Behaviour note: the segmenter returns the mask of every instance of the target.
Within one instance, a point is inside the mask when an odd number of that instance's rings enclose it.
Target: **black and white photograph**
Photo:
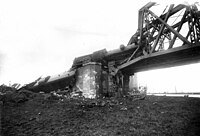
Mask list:
[[[137,1],[129,0],[0,0],[0,136],[200,136],[200,2],[196,0],[173,0],[159,1],[141,0]]]

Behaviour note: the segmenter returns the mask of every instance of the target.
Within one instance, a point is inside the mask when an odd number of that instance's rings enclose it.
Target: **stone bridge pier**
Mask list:
[[[115,69],[112,65],[113,64],[108,64],[108,67],[99,63],[94,62],[90,62],[86,64],[85,64],[81,67],[77,69],[76,76],[76,82],[74,88],[74,90],[80,93],[86,98],[99,98],[108,96],[109,97],[118,96],[116,97],[121,97],[128,94],[128,93],[132,88],[136,87],[137,82],[137,78],[135,78],[136,76],[123,73],[119,71],[118,71],[116,75],[114,68]]]

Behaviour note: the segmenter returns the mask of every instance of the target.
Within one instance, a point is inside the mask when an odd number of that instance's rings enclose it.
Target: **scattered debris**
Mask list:
[[[131,127],[130,126],[129,131],[133,132],[137,130],[135,129],[137,128]]]
[[[153,105],[157,104],[157,102],[153,102]]]
[[[119,110],[124,111],[128,110],[127,109],[127,107],[123,107]]]
[[[28,90],[23,89],[19,90],[14,89],[16,88],[5,86],[6,85],[1,85],[0,88],[0,101],[3,101],[3,103],[21,103],[33,98],[37,95],[36,94]]]
[[[2,122],[3,134],[11,136],[18,135],[26,135],[30,136],[41,135],[56,135],[60,136],[67,135],[117,135],[184,135],[191,133],[198,136],[199,129],[198,125],[200,121],[199,119],[200,109],[199,111],[200,100],[197,98],[176,98],[147,96],[147,99],[137,102],[125,98],[115,99],[117,98],[105,99],[95,99],[97,100],[82,98],[77,99],[73,98],[64,98],[62,103],[58,102],[61,100],[44,100],[44,94],[40,94],[32,99],[23,103],[15,105],[5,103],[4,108],[4,112]],[[152,105],[156,100],[160,106]],[[170,111],[170,116],[164,111]],[[190,123],[195,120],[195,123]]]
[[[159,113],[163,114],[167,112],[162,111]]]

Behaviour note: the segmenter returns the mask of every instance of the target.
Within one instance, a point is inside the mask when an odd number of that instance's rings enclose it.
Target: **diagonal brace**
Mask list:
[[[161,28],[157,36],[155,41],[151,50],[151,53],[154,51],[157,45],[161,35],[162,35],[165,25],[163,24],[162,24]],[[164,22],[167,22],[168,18],[169,18],[170,12],[173,8],[174,6],[174,4],[170,5],[167,15],[165,17]]]
[[[187,8],[183,16],[177,29],[177,32],[181,32],[180,31],[183,25],[185,20],[188,13],[187,14],[188,9]],[[177,37],[177,35],[174,35],[174,36],[171,42],[170,43],[169,47],[167,48],[169,49],[173,47],[173,43],[174,44]],[[186,37],[186,39],[187,39],[187,38]]]
[[[151,11],[149,9],[145,9],[148,10],[150,14],[151,14],[155,17],[162,23],[175,35],[179,38],[184,42],[189,45],[191,45],[191,43],[184,37],[175,30],[172,28],[174,27],[172,27],[165,22]]]

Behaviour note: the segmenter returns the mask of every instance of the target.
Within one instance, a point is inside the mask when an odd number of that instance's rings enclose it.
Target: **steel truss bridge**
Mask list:
[[[158,68],[168,67],[186,64],[198,62],[200,59],[200,12],[195,4],[191,5],[184,5],[182,4],[175,6],[172,4],[164,9],[163,13],[159,16],[149,9],[155,7],[157,3],[151,2],[142,7],[139,11],[138,28],[136,33],[133,35],[128,43],[128,47],[134,44],[139,46],[133,51],[131,55],[124,60],[123,63],[116,68],[124,73],[131,75],[136,72],[141,71]]]
[[[197,4],[189,5],[180,4],[176,6],[173,3],[165,8],[161,15],[157,15],[151,10],[157,6],[155,2],[150,2],[140,9],[138,13],[138,29],[128,42],[127,46],[121,45],[119,49],[108,51],[105,49],[97,51],[87,55],[75,58],[72,66],[70,70],[61,74],[53,76],[49,76],[44,78],[39,78],[33,82],[25,86],[26,88],[36,92],[42,91],[47,92],[60,89],[61,90],[66,88],[66,86],[73,90],[78,90],[86,94],[86,97],[92,92],[87,90],[93,90],[92,93],[97,95],[105,93],[120,92],[121,89],[125,95],[129,89],[129,77],[137,72],[158,68],[162,68],[199,62],[200,60],[200,13]]]

